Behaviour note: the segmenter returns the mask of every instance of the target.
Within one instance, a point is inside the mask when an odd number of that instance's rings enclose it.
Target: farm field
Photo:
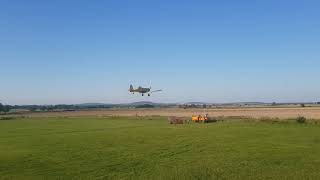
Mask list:
[[[299,124],[295,122],[281,122],[277,123],[241,121],[234,120],[205,124],[197,124],[169,125],[165,117],[147,117],[143,118],[125,117],[56,117],[47,118],[40,117],[0,121],[0,179],[122,179],[320,179],[320,126],[312,124]]]
[[[54,117],[61,116],[59,117],[69,116],[67,117],[74,116],[137,116],[176,116],[189,117],[193,115],[196,115],[208,113],[210,117],[211,116],[243,116],[253,118],[260,118],[265,117],[286,119],[287,118],[295,118],[299,116],[304,116],[309,119],[320,119],[320,107],[304,107],[306,108],[292,107],[270,108],[271,107],[249,108],[242,108],[237,107],[237,108],[206,109],[192,108],[188,109],[178,108],[160,108],[138,109],[125,109],[127,108],[119,109],[111,109],[89,110],[74,111],[62,112],[46,112],[26,113],[25,115],[29,117]]]

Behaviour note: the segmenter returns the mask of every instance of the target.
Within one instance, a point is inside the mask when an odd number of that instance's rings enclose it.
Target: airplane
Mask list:
[[[162,91],[163,90],[159,90],[151,91],[151,87],[149,88],[145,88],[140,86],[136,89],[133,88],[133,85],[130,85],[129,92],[131,92],[133,94],[136,92],[142,94],[143,97],[147,92],[148,96],[151,96],[151,93],[158,92]]]

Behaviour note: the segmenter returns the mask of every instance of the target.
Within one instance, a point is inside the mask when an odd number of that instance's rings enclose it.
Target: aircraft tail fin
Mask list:
[[[133,85],[130,85],[129,91],[131,91],[129,92],[133,91]]]

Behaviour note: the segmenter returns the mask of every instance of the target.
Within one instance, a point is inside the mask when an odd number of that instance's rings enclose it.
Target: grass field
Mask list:
[[[239,121],[228,121],[206,124],[169,125],[165,118],[157,117],[141,119],[129,118],[104,118],[82,117],[80,118],[41,118],[6,120],[0,121],[0,179],[136,179],[320,179],[320,125],[289,123],[247,122]]]

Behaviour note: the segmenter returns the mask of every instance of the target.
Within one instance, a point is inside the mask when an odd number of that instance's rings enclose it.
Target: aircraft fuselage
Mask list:
[[[135,90],[131,84],[130,87],[129,92],[134,93],[135,93],[135,92],[144,94],[145,93],[149,93],[151,90],[151,88],[144,88],[140,86],[137,88]]]

